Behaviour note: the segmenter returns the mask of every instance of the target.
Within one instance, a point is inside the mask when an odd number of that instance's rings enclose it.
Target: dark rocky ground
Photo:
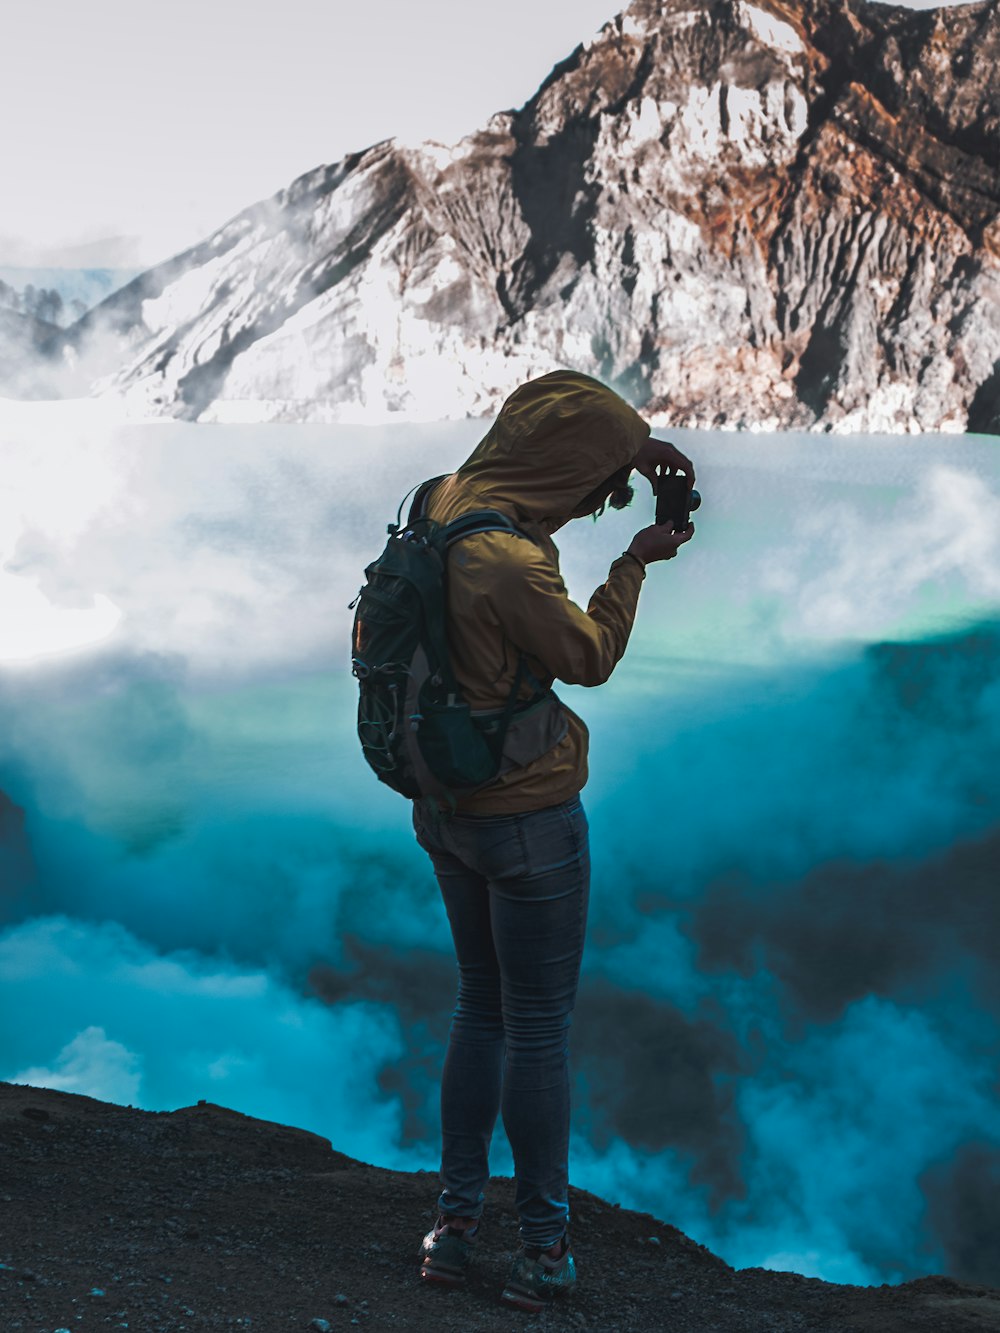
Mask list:
[[[416,1246],[432,1220],[438,1182],[432,1173],[399,1173],[366,1165],[338,1153],[319,1136],[207,1104],[154,1114],[60,1092],[0,1083],[0,1333],[47,1333],[127,1328],[133,1333],[234,1329],[273,1333],[295,1330],[399,1329],[417,1333],[581,1329],[613,1333],[884,1333],[1000,1330],[1000,1292],[934,1276],[895,1287],[857,1288],[756,1269],[736,1271],[670,1226],[573,1189],[574,1244],[582,1280],[576,1298],[533,1317],[502,1307],[497,1298],[517,1238],[510,1180],[493,1181],[475,1270],[464,1290],[425,1289],[417,1278]]]

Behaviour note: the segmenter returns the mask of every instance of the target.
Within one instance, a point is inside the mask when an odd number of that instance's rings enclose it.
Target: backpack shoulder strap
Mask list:
[[[510,517],[495,510],[480,510],[463,514],[442,527],[443,540],[448,548],[456,542],[477,534],[492,531],[505,531],[520,536],[525,536]],[[425,517],[430,495],[434,488],[450,474],[444,474],[421,483],[417,488],[411,503],[407,519],[408,526]]]
[[[417,488],[408,513],[407,526],[411,525],[417,520],[426,517],[426,507],[431,491],[450,474],[443,474],[423,482]]]
[[[448,547],[465,538],[491,531],[504,531],[519,536],[525,535],[509,517],[495,510],[480,510],[461,515],[446,525],[443,530],[443,538]]]

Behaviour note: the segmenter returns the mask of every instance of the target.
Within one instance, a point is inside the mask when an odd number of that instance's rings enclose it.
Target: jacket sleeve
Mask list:
[[[552,676],[566,683],[595,686],[605,682],[624,653],[633,624],[644,573],[638,561],[624,555],[612,562],[606,582],[592,594],[586,613],[570,599],[561,576],[542,552],[518,541],[517,557],[501,561],[495,566],[487,595],[503,632],[515,646],[543,664]]]

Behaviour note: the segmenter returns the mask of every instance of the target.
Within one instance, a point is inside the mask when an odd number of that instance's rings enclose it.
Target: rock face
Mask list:
[[[245,211],[203,244],[137,279],[81,321],[74,334],[80,363],[103,389],[122,391],[138,408],[205,420],[438,418],[491,413],[520,380],[565,364],[601,376],[658,424],[881,431],[1000,430],[1000,8],[1000,0],[922,12],[849,0],[637,0],[558,67],[521,111],[502,113],[454,147],[386,142],[306,175],[268,202]]]

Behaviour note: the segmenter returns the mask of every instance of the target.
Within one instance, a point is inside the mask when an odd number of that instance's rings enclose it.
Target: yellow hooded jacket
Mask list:
[[[522,385],[505,402],[493,426],[464,464],[433,489],[426,511],[431,519],[444,524],[472,510],[493,508],[512,518],[531,540],[501,532],[478,534],[454,545],[448,559],[448,633],[453,669],[472,709],[495,710],[507,703],[521,651],[542,686],[555,680],[591,686],[606,682],[626,648],[644,575],[640,562],[626,556],[612,562],[607,581],[592,595],[586,613],[570,600],[559,571],[559,556],[550,535],[571,518],[591,513],[610,494],[613,474],[632,465],[650,427],[614,392],[590,377],[569,371],[557,371]],[[539,758],[508,772],[487,787],[459,796],[458,811],[487,815],[525,812],[565,801],[580,791],[587,781],[588,730],[582,720],[563,705],[568,726],[561,740]],[[528,699],[532,689],[524,684],[521,694]]]

